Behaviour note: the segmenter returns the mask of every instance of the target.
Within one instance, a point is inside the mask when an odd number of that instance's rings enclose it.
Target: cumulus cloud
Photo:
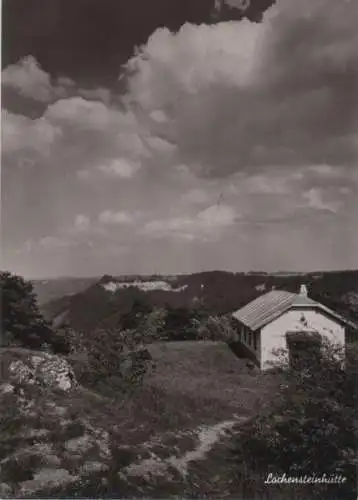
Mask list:
[[[8,87],[16,89],[23,96],[44,102],[50,101],[52,97],[52,88],[49,74],[48,74],[40,68],[36,60],[32,56],[28,56],[20,61],[19,63],[10,65],[5,68],[2,73],[2,84],[5,88]]]
[[[46,164],[52,168],[55,176],[62,176],[72,170],[82,179],[96,180],[100,177],[114,179],[130,178],[141,168],[143,159],[151,156],[150,148],[145,145],[141,137],[141,128],[134,114],[130,110],[124,111],[100,102],[88,101],[80,97],[65,99],[60,99],[49,105],[41,117],[33,119],[6,111],[2,111],[3,131],[3,156],[4,164],[18,165],[26,159],[36,165]]]
[[[259,24],[246,21],[222,23],[213,26],[185,24],[178,33],[172,33],[166,28],[155,31],[146,44],[128,63],[128,94],[125,99],[127,111],[113,107],[105,88],[94,90],[82,96],[61,99],[50,105],[42,117],[45,122],[60,129],[64,138],[54,153],[58,156],[60,148],[67,148],[66,160],[70,165],[69,150],[73,153],[72,165],[83,171],[80,176],[89,178],[87,165],[78,165],[85,157],[84,146],[89,154],[86,160],[105,173],[116,175],[119,163],[127,161],[127,157],[136,156],[150,164],[170,166],[182,163],[192,169],[194,164],[202,175],[219,176],[242,170],[270,168],[274,165],[290,166],[323,164],[330,165],[352,164],[358,144],[352,138],[356,122],[349,99],[353,101],[355,92],[351,83],[356,73],[356,55],[352,48],[356,32],[351,2],[332,3],[331,9],[318,0],[298,4],[287,0],[268,12],[263,22]],[[31,66],[47,83],[49,79],[32,59]],[[90,100],[91,92],[102,94],[102,103]],[[58,82],[64,87],[73,89],[73,83],[62,78]],[[64,143],[72,140],[71,146]]]
[[[178,33],[174,34],[165,28],[157,30],[150,38],[147,44],[140,53],[128,62],[127,69],[133,75],[129,82],[131,98],[151,112],[160,112],[165,116],[165,110],[180,105],[181,99],[201,92],[219,83],[228,86],[232,85],[236,87],[252,85],[254,82],[258,59],[266,28],[264,24],[253,24],[247,21],[239,23],[227,23],[214,26],[202,25],[198,27],[190,24],[184,25]]]
[[[122,211],[120,212],[113,212],[109,210],[107,210],[99,214],[98,220],[100,224],[109,225],[123,225],[132,224],[133,220],[133,217],[127,212]]]
[[[213,18],[219,20],[226,20],[240,19],[245,16],[252,21],[258,22],[262,20],[263,12],[269,7],[275,3],[275,0],[265,0],[261,1],[251,0],[215,0],[214,3]]]
[[[148,137],[146,141],[146,142],[151,149],[160,153],[172,152],[175,147],[175,145],[164,139],[163,138],[154,136],[155,137]]]
[[[59,99],[74,98],[83,98],[89,101],[98,101],[110,105],[112,98],[110,89],[100,87],[94,88],[84,88],[77,86],[75,81],[67,77],[51,78],[49,74],[42,69],[36,59],[31,55],[19,60],[16,64],[12,64],[6,67],[2,72],[2,86],[4,91],[10,90],[15,92],[20,96],[45,104],[54,102]],[[9,102],[5,93],[5,103]]]
[[[192,240],[196,239],[207,240],[217,239],[220,235],[221,230],[234,224],[240,217],[234,208],[226,205],[215,205],[202,210],[192,217],[188,216],[162,219],[163,220],[154,220],[147,223],[143,229],[142,233],[154,238],[163,238],[169,235],[188,240]]]
[[[323,164],[318,164],[316,165],[310,165],[308,168],[313,172],[320,175],[321,176],[327,178],[333,178],[340,177],[341,175],[340,169],[331,165]]]
[[[38,245],[40,247],[51,250],[54,249],[59,249],[71,247],[75,245],[76,244],[74,241],[67,239],[60,238],[55,236],[45,236],[39,240]]]
[[[108,105],[111,103],[111,93],[109,89],[104,88],[86,89],[80,89],[82,88],[78,89],[77,94],[85,99],[89,100],[100,101]]]
[[[74,228],[79,231],[86,231],[89,229],[90,225],[90,219],[88,216],[81,214],[77,214],[79,215],[76,215],[74,223]]]
[[[354,164],[358,147],[350,138],[353,131],[357,131],[357,117],[351,104],[356,102],[355,85],[358,63],[354,39],[358,44],[353,2],[297,2],[285,0],[268,12],[262,24],[238,23],[223,23],[216,26],[185,26],[175,35],[165,29],[157,30],[140,53],[127,64],[132,76],[129,82],[131,99],[149,113],[161,111],[171,122],[167,132],[177,145],[177,162],[202,164],[202,172],[212,176],[227,175],[234,171],[270,167],[274,165],[290,166],[320,164],[339,165]]]
[[[6,110],[2,110],[2,154],[6,156],[13,155],[15,157],[23,152],[31,156],[31,154],[48,155],[51,147],[61,134],[61,130],[53,124],[49,123],[46,119],[42,118],[36,120],[32,120],[25,116],[11,113]]]
[[[165,114],[162,110],[153,110],[149,115],[149,117],[153,120],[158,123],[166,123],[168,120],[167,116]]]
[[[132,163],[122,159],[117,159],[112,162],[108,165],[101,165],[97,168],[104,174],[110,177],[130,178],[140,167],[140,165]]]
[[[319,210],[328,211],[333,213],[337,213],[340,203],[338,200],[328,202],[323,200],[323,194],[321,189],[313,188],[302,194],[304,199],[307,207],[315,210]]]
[[[207,203],[209,200],[209,194],[202,189],[198,188],[194,188],[192,189],[191,189],[183,195],[183,200],[186,202],[197,204]]]
[[[218,227],[224,227],[232,225],[239,217],[234,208],[229,206],[221,205],[215,205],[210,207],[200,212],[197,216],[197,221],[207,226]]]
[[[289,192],[288,181],[287,177],[274,175],[274,173],[271,175],[258,175],[248,176],[242,180],[243,184],[243,188],[250,194],[255,194],[274,195],[285,194]]]
[[[48,120],[52,122],[58,123],[64,126],[66,125],[72,128],[78,127],[99,131],[111,126],[115,126],[119,118],[117,113],[106,106],[104,103],[88,101],[80,97],[74,97],[72,98],[59,100],[47,108],[45,115]]]

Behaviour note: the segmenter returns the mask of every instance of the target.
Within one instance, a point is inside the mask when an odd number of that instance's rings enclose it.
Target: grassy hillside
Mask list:
[[[196,496],[204,491],[211,496],[215,495],[217,483],[206,470],[206,457],[217,443],[229,438],[227,433],[234,424],[258,411],[265,400],[272,398],[277,389],[278,379],[249,372],[244,363],[237,360],[225,344],[206,342],[188,343],[150,346],[155,366],[141,384],[125,395],[116,392],[107,397],[79,385],[71,377],[71,388],[60,385],[57,379],[41,368],[39,361],[50,363],[52,374],[61,364],[62,376],[65,361],[53,360],[43,353],[14,348],[4,349],[0,352],[3,368],[0,396],[1,407],[0,418],[0,482],[2,498],[12,497],[33,498],[97,496],[108,497],[143,497]],[[190,475],[194,463],[195,476]]]
[[[227,418],[231,413],[238,413],[242,415],[255,411],[262,405],[265,392],[269,385],[268,383],[258,391],[258,375],[252,372],[246,366],[245,360],[237,359],[225,343],[206,341],[189,341],[185,342],[170,342],[156,343],[149,346],[149,350],[156,368],[145,378],[145,384],[161,391],[179,400],[184,396],[191,399],[200,411],[200,420],[216,421]]]
[[[296,488],[291,485],[265,486],[266,471],[258,475],[253,471],[242,477],[242,466],[250,463],[251,458],[245,454],[237,464],[234,452],[242,429],[246,434],[253,428],[252,437],[259,440],[263,432],[268,433],[268,443],[277,438],[277,434],[255,427],[256,423],[272,418],[275,424],[277,413],[271,413],[281,400],[287,381],[282,373],[259,373],[249,370],[245,363],[235,358],[225,343],[206,342],[157,343],[149,346],[153,364],[141,383],[128,392],[114,391],[106,396],[79,384],[66,359],[41,352],[17,348],[0,349],[2,380],[0,386],[0,498],[195,498],[251,500],[305,500],[309,498],[355,498],[351,496],[329,496],[329,487],[325,496],[316,495],[312,485]],[[289,414],[285,422],[289,430],[291,422],[298,423],[290,404],[287,409]],[[267,463],[268,471],[274,464]],[[255,457],[261,455],[256,448]]]

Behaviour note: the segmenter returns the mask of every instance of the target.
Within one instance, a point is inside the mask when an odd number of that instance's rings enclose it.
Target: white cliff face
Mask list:
[[[43,352],[40,354],[30,356],[25,360],[16,360],[11,362],[9,368],[9,383],[25,383],[31,385],[39,384],[64,391],[68,391],[77,385],[74,373],[71,367],[67,361],[56,355]]]
[[[156,291],[179,292],[184,291],[188,286],[187,284],[177,288],[174,288],[168,283],[164,281],[134,281],[132,282],[109,282],[102,285],[106,291],[114,293],[118,290],[133,287],[137,288],[143,291]]]

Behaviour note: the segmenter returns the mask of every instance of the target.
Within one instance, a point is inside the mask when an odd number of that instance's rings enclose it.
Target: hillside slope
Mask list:
[[[220,314],[234,311],[259,295],[273,288],[297,292],[301,283],[308,284],[310,296],[352,319],[358,319],[358,271],[327,272],[302,274],[293,274],[233,273],[217,271],[182,276],[117,278],[109,276],[105,276],[82,291],[54,300],[42,305],[42,311],[49,320],[57,319],[57,323],[66,323],[72,328],[86,331],[99,327],[116,328],[121,315],[129,312],[136,301],[145,304],[147,308],[183,309],[190,310],[199,309],[210,314]]]
[[[32,280],[33,287],[38,299],[38,303],[41,305],[53,300],[57,300],[65,296],[70,296],[83,291],[93,284],[97,282],[99,278],[56,278],[58,279],[36,280]]]
[[[225,485],[206,471],[206,456],[220,441],[229,439],[232,426],[255,413],[275,392],[278,382],[275,378],[249,372],[244,364],[236,358],[223,343],[192,343],[157,345],[151,347],[157,369],[150,373],[141,386],[126,395],[115,395],[108,398],[84,388],[78,383],[71,367],[65,359],[47,353],[15,348],[2,349],[0,353],[2,365],[2,382],[0,389],[0,498],[35,498],[92,496],[111,497],[167,497],[174,495],[201,496],[205,494],[214,497],[219,489],[224,497]],[[224,468],[226,458],[217,456],[216,469]],[[185,383],[177,384],[182,375]],[[195,475],[190,474],[194,464]]]

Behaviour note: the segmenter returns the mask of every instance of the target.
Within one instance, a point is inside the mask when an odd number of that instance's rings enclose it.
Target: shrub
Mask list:
[[[127,331],[107,330],[98,329],[87,336],[80,332],[68,331],[72,348],[69,360],[74,369],[77,379],[82,385],[95,390],[106,396],[119,396],[140,384],[148,369],[151,359],[150,355],[143,345],[142,338],[142,333],[131,330]]]
[[[233,322],[229,315],[223,315],[221,316],[211,316],[201,321],[196,320],[195,323],[197,330],[197,334],[198,338],[205,340],[209,340],[227,342],[229,343],[237,340],[237,334],[234,328]]]
[[[174,308],[168,305],[166,307],[167,313],[165,317],[165,322],[162,337],[163,340],[174,341],[179,341],[198,340],[198,326],[204,318],[208,316],[201,310],[187,308],[183,307],[179,308]]]
[[[306,364],[295,364],[282,373],[284,381],[276,401],[256,419],[241,427],[235,439],[234,458],[237,464],[237,481],[248,482],[253,476],[258,475],[263,479],[270,472],[277,474],[285,473],[292,476],[341,474],[348,480],[341,485],[311,486],[307,497],[354,499],[357,464],[356,450],[357,428],[357,349],[347,349],[345,366],[342,365],[343,352],[341,348],[324,343],[319,357],[306,358]]]

